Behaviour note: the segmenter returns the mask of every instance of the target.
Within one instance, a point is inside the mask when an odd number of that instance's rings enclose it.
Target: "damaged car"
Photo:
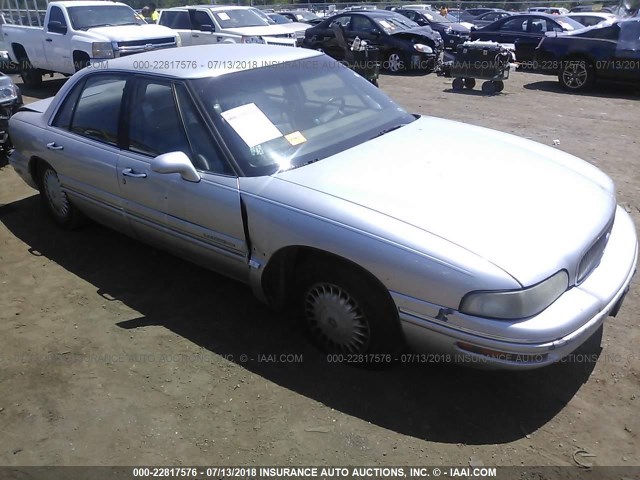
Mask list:
[[[396,13],[384,10],[356,11],[335,15],[306,30],[303,46],[324,52],[337,60],[344,60],[344,51],[336,35],[335,28],[341,28],[347,41],[352,42],[357,37],[379,49],[379,58],[382,62],[382,68],[391,72],[398,72],[404,70],[420,70],[430,72],[436,71],[442,62],[444,43],[439,33],[427,26],[421,26],[404,16]]]

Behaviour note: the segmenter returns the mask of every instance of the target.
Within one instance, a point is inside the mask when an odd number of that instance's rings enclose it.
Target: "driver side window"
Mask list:
[[[378,31],[377,27],[373,24],[369,18],[359,15],[354,15],[351,22],[351,31],[358,32],[375,33]]]
[[[505,31],[524,32],[526,31],[527,21],[526,19],[519,18],[515,19],[509,20],[502,24],[500,28],[501,31]]]
[[[336,18],[331,22],[330,27],[333,27],[333,25],[337,24],[343,27],[345,30],[349,28],[351,17],[349,16],[343,16]]]

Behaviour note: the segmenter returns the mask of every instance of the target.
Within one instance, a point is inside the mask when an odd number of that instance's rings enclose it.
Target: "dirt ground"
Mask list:
[[[396,366],[380,372],[330,364],[306,342],[298,329],[256,301],[248,288],[94,224],[74,233],[60,231],[44,216],[36,192],[25,186],[9,166],[0,167],[0,465],[289,465],[466,465],[481,462],[487,465],[575,465],[573,454],[580,448],[593,455],[584,460],[597,465],[640,465],[640,285],[637,276],[618,316],[607,321],[601,336],[582,349],[580,358],[537,371],[522,373],[486,372],[447,366]],[[410,111],[481,125],[533,139],[579,156],[605,170],[616,182],[619,199],[640,227],[639,92],[612,86],[584,96],[562,93],[554,78],[515,72],[501,95],[486,97],[477,92],[452,93],[449,80],[432,76],[382,76],[379,86]],[[25,91],[27,102],[54,94],[63,80],[50,80],[42,92]],[[462,139],[450,148],[452,156],[472,147]]]

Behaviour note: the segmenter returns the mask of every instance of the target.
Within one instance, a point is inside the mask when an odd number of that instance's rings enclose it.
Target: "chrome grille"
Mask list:
[[[122,41],[118,42],[118,47],[143,47],[147,45],[164,45],[168,44],[175,43],[175,37],[166,37],[164,38],[144,39],[140,40],[126,41]]]
[[[583,256],[579,264],[577,274],[577,283],[581,283],[599,264],[610,235],[611,230],[613,225],[615,216],[614,215],[605,228],[597,238],[596,240]]]

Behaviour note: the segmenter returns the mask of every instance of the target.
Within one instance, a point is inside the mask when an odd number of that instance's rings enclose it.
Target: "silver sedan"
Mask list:
[[[291,309],[306,327],[313,341],[326,351],[370,361],[392,358],[404,346],[438,355],[444,360],[488,367],[530,369],[557,362],[590,338],[608,316],[616,314],[635,272],[638,248],[635,229],[628,214],[617,206],[613,181],[594,166],[556,149],[496,131],[430,117],[409,114],[357,74],[317,51],[254,45],[220,45],[151,52],[94,65],[73,76],[55,97],[32,104],[11,118],[10,132],[15,148],[9,162],[28,184],[38,189],[52,218],[64,228],[76,228],[85,216],[250,285],[256,296],[274,307]]]

